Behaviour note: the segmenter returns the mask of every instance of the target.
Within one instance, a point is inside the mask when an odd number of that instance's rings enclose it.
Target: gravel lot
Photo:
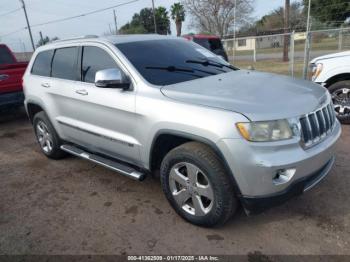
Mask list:
[[[167,202],[156,179],[150,178],[143,182],[136,182],[78,158],[70,157],[60,161],[49,160],[40,151],[35,141],[32,128],[23,111],[19,111],[0,115],[0,254],[195,254],[267,254],[350,254],[350,126],[344,126],[342,137],[338,145],[336,165],[332,172],[320,185],[309,192],[283,205],[256,216],[248,217],[241,211],[226,226],[216,229],[205,229],[188,224],[175,214]]]

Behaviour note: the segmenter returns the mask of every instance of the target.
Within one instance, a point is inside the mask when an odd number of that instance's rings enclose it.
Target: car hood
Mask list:
[[[258,121],[280,119],[300,116],[313,111],[319,107],[327,100],[327,92],[325,88],[307,81],[294,79],[289,77],[253,71],[240,70],[227,73],[162,87],[161,92],[167,97],[181,102],[217,108],[237,112],[243,114],[251,120]]]
[[[330,59],[335,58],[347,56],[350,56],[350,51],[346,51],[344,52],[336,53],[323,56],[318,57],[312,60],[310,63],[315,63],[320,60]]]

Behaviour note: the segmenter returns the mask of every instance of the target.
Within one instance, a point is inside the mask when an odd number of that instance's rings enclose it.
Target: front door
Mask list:
[[[69,94],[65,94],[70,98],[60,108],[61,112],[56,119],[62,130],[66,139],[91,151],[100,153],[126,161],[131,163],[138,164],[140,160],[139,150],[141,145],[135,136],[135,91],[125,91],[121,89],[113,88],[97,88],[94,83],[96,72],[103,69],[118,68],[118,64],[114,58],[114,54],[107,48],[102,45],[93,45],[91,46],[84,46],[80,48],[78,64],[81,79],[70,86]]]

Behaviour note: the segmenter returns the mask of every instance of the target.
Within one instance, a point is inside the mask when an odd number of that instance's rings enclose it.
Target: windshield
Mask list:
[[[181,39],[167,39],[163,40],[156,40],[133,42],[116,44],[116,46],[129,60],[144,78],[150,83],[154,85],[169,85],[183,82],[219,74],[230,72],[236,69],[221,58],[200,46],[192,42]]]

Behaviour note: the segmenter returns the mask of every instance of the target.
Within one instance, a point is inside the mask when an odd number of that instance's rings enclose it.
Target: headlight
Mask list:
[[[293,137],[293,132],[288,121],[286,120],[277,120],[275,121],[249,122],[247,123],[237,123],[236,125],[240,133],[246,140],[254,142],[263,142],[276,141],[290,139]]]
[[[311,64],[311,71],[310,69],[311,76],[311,80],[314,81],[321,73],[323,69],[323,64],[321,63],[317,63],[319,64]]]

